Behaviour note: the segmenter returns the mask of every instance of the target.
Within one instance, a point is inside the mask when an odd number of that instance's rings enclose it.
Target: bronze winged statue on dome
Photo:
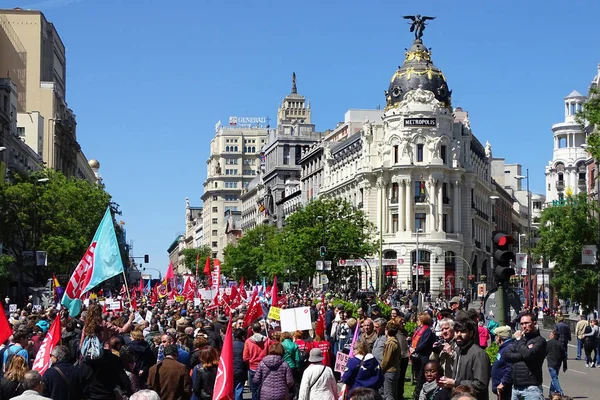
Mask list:
[[[427,25],[426,22],[428,20],[433,20],[437,17],[426,16],[422,16],[418,14],[414,15],[403,16],[404,19],[408,19],[412,21],[408,23],[412,26],[410,28],[410,32],[415,32],[415,40],[421,40],[424,31]]]

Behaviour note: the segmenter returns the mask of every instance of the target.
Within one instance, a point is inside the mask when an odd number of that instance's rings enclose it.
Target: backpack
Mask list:
[[[95,334],[91,336],[86,336],[81,347],[81,353],[83,360],[91,360],[100,358],[103,356],[104,350],[102,344],[99,339]]]
[[[13,359],[22,349],[24,348],[20,347],[14,352],[10,349],[14,349],[16,346],[13,344],[6,348],[4,349],[6,349],[5,353],[7,352],[8,354],[4,363],[3,362],[2,371],[4,374],[8,369]],[[1,358],[4,359],[4,353]]]
[[[0,378],[3,377],[5,371],[10,363],[10,362],[14,356],[13,354],[9,361],[8,357],[6,363],[4,363],[4,358],[5,352],[13,346],[13,344],[9,344],[9,345],[5,347],[0,350]]]

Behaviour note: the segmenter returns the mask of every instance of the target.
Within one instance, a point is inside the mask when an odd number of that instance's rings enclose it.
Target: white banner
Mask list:
[[[596,258],[597,246],[595,245],[584,245],[582,251],[582,259],[581,263],[584,265],[595,265],[596,263]]]
[[[517,275],[527,276],[527,254],[525,253],[517,253],[516,256],[515,271]]]
[[[311,319],[310,314],[310,307],[296,307],[298,308],[281,309],[280,313],[281,323],[281,332],[294,332],[298,330],[308,330],[312,329]]]

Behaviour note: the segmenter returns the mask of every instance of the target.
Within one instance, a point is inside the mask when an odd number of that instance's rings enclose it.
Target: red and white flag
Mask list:
[[[247,300],[247,294],[245,288],[244,277],[241,277],[241,279],[239,287],[239,292],[241,297],[245,300]]]
[[[220,262],[217,258],[213,260],[212,282],[212,290],[216,290],[218,291],[220,286],[221,280],[221,267]]]
[[[272,288],[271,293],[271,305],[275,307],[278,307],[278,295],[277,278],[275,274]]]
[[[232,326],[231,319],[229,319],[220,359],[214,387],[212,400],[233,400],[233,390],[234,386],[233,383],[234,379],[233,372],[233,347]]]
[[[257,319],[263,317],[263,312],[262,307],[259,300],[257,291],[254,291],[247,311],[244,319],[243,326],[246,327],[248,326]]]
[[[51,353],[54,348],[58,342],[61,338],[61,332],[60,313],[54,321],[51,326],[42,344],[39,349],[34,362],[32,369],[38,371],[42,375],[49,368]]]

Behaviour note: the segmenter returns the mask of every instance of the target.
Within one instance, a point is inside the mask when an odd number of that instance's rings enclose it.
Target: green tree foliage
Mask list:
[[[195,274],[196,268],[196,260],[198,260],[198,273],[199,275],[203,274],[205,264],[207,257],[209,257],[211,253],[210,247],[206,246],[195,248],[190,248],[183,250],[184,261],[184,265],[191,273]]]
[[[584,128],[589,127],[592,129],[586,141],[588,146],[588,150],[595,160],[600,160],[600,90],[597,88],[591,88],[588,95],[588,99],[584,106],[582,111],[578,112],[577,116],[577,120]]]
[[[230,244],[225,247],[224,252],[224,262],[222,268],[223,273],[238,280],[243,276],[246,282],[250,282],[258,279],[264,276],[270,279],[276,274],[281,276],[285,271],[283,261],[282,234],[274,225],[260,225],[255,228],[247,232],[238,240],[237,244]]]
[[[323,245],[327,246],[327,253],[324,260],[332,260],[333,270],[328,274],[330,279],[340,279],[355,275],[356,271],[352,268],[336,268],[338,259],[363,257],[377,253],[376,228],[365,216],[363,212],[344,200],[338,199],[318,199],[308,203],[304,208],[289,216],[286,220],[283,243],[286,250],[284,264],[292,266],[294,275],[301,277],[313,277],[316,261],[321,259],[319,248]]]
[[[588,309],[596,302],[598,267],[594,265],[581,265],[581,259],[582,245],[598,244],[598,223],[597,216],[598,208],[595,202],[589,202],[586,193],[582,193],[576,196],[568,196],[565,205],[545,208],[542,213],[540,225],[540,241],[534,249],[534,256],[541,257],[546,261],[555,262],[553,270],[554,277],[551,283],[558,291],[560,296],[581,304]]]
[[[12,183],[0,183],[0,240],[6,249],[14,256],[17,266],[23,266],[23,250],[40,250],[47,251],[49,269],[56,273],[69,273],[79,261],[87,248],[110,201],[110,196],[101,186],[91,185],[85,180],[66,178],[62,173],[46,170],[26,177],[15,175]],[[48,182],[38,182],[43,178],[48,178]]]

